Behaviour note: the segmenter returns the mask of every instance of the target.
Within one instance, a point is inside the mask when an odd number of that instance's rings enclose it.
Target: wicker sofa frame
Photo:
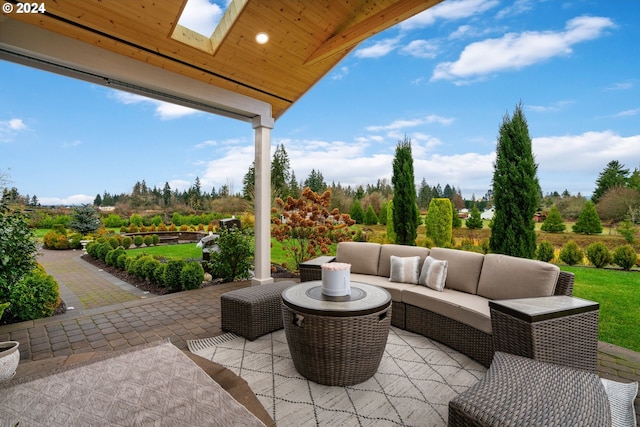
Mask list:
[[[437,313],[403,302],[393,301],[391,324],[396,327],[428,337],[444,344],[472,358],[488,368],[494,356],[493,336],[473,327]],[[300,265],[300,274],[301,282],[322,279],[321,264],[328,262],[335,262],[335,257],[324,256],[306,262]],[[557,280],[554,294],[571,296],[573,292],[574,278],[573,273],[561,271]]]

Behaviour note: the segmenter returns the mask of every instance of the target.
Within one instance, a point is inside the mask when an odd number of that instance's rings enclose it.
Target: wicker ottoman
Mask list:
[[[484,378],[468,390],[455,397],[449,404],[448,426],[611,426],[611,415],[607,394],[597,374],[582,370],[539,361],[506,353],[496,352],[491,365]]]
[[[281,302],[281,291],[297,283],[289,281],[250,287],[227,292],[221,296],[221,327],[223,331],[231,332],[246,338],[252,341],[263,335],[283,328]]]

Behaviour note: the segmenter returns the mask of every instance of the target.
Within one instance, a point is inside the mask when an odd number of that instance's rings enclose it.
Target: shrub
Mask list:
[[[550,242],[545,240],[540,242],[537,249],[536,254],[536,259],[546,262],[550,262],[554,259],[555,255],[555,251],[554,247]]]
[[[252,267],[253,253],[253,246],[251,237],[234,226],[232,229],[220,229],[220,236],[217,241],[219,252],[212,252],[210,260],[209,267],[214,277],[222,278],[226,282],[232,281],[238,279],[245,279],[250,277],[250,268]]]
[[[127,249],[131,246],[132,242],[132,238],[128,236],[124,236],[126,237],[123,237],[121,245],[126,249]]]
[[[432,198],[430,202],[427,216],[425,222],[427,236],[434,240],[435,244],[440,247],[451,244],[452,238],[452,212],[451,201],[447,198]]]
[[[156,259],[152,257],[146,257],[143,262],[141,267],[144,277],[150,281],[156,280],[154,274],[156,269],[161,263]]]
[[[185,260],[179,259],[174,259],[167,262],[164,276],[164,280],[167,287],[177,291],[180,291],[182,287],[180,280],[181,280],[180,275],[182,270],[186,264]]]
[[[146,235],[145,237],[144,235],[143,241],[146,246],[151,246],[153,242],[153,239],[151,235]]]
[[[68,238],[68,240],[69,248],[74,249],[80,249],[82,246],[81,240],[83,240],[83,236],[81,234],[77,233],[72,233]]]
[[[365,213],[364,218],[364,224],[367,225],[376,225],[378,222],[378,218],[372,206],[370,205],[369,205]]]
[[[635,251],[631,245],[627,244],[627,245],[617,247],[614,251],[613,256],[613,263],[619,266],[625,270],[630,270],[634,265],[637,261],[637,255]]]
[[[98,241],[94,241],[87,244],[86,249],[88,255],[95,259],[98,259],[97,249],[99,245]]]
[[[120,227],[123,225],[123,220],[119,215],[112,213],[107,216],[107,217],[103,219],[103,223],[105,227],[113,228]]]
[[[137,235],[135,237],[134,235],[133,241],[134,245],[138,247],[142,246],[142,245],[144,242],[143,236]]]
[[[596,210],[595,206],[592,201],[587,201],[583,210],[578,218],[576,222],[572,227],[573,233],[594,234],[598,234],[602,233],[602,228],[601,221]]]
[[[595,242],[588,245],[586,249],[586,255],[588,260],[597,268],[602,268],[612,262],[612,256],[609,250],[603,243],[599,242]]]
[[[69,227],[73,230],[84,235],[95,232],[100,227],[101,223],[95,208],[92,205],[84,204],[75,208],[70,222],[69,223]]]
[[[109,251],[113,249],[111,245],[107,242],[103,242],[98,245],[97,252],[98,259],[103,260],[101,261],[106,261],[106,256]]]
[[[153,245],[157,245],[159,242],[159,236],[156,234],[154,234],[150,237],[152,237],[152,243]]]
[[[182,289],[185,290],[198,289],[201,285],[204,278],[204,270],[200,262],[194,261],[186,264],[182,270],[180,275],[180,279],[182,283]]]
[[[108,238],[108,242],[111,246],[114,250],[115,249],[119,246],[120,246],[120,242],[118,238],[114,236]]]
[[[564,223],[561,215],[557,207],[553,206],[550,210],[546,218],[541,227],[541,230],[546,232],[553,233],[561,233],[565,231],[566,227]]]
[[[584,254],[575,241],[571,240],[562,248],[559,256],[561,261],[571,266],[577,264],[583,260]]]
[[[124,252],[119,255],[118,256],[116,260],[116,265],[119,269],[126,270],[126,261],[128,257],[128,255]]]
[[[43,239],[43,244],[46,249],[69,249],[69,242],[67,238],[66,234],[60,233],[57,231],[51,231],[46,233]]]
[[[117,266],[117,260],[119,256],[125,253],[125,249],[121,246],[118,247],[108,252],[105,258],[105,261],[107,265],[113,266]]]
[[[11,312],[18,318],[23,321],[32,320],[51,316],[59,303],[60,299],[58,284],[54,278],[46,273],[41,267],[35,269],[26,275],[12,287],[10,292]]]
[[[162,286],[166,286],[165,280],[165,276],[166,264],[162,263],[159,263],[154,272],[154,277],[153,281],[158,285]]]
[[[28,218],[20,212],[12,211],[0,200],[0,301],[4,302],[10,288],[25,275],[29,273],[37,265],[36,260],[37,249],[35,236],[32,229],[29,228]]]
[[[475,203],[470,214],[465,224],[468,229],[482,229],[483,227],[483,223],[480,212]]]

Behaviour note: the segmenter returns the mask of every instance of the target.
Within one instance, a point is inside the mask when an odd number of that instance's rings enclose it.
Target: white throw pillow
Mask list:
[[[391,255],[390,258],[390,276],[389,280],[393,282],[397,282],[417,284],[420,272],[420,256],[406,257],[399,257]]]
[[[426,286],[437,291],[442,292],[445,286],[448,266],[448,261],[444,260],[438,260],[428,255],[423,264],[418,283]]]

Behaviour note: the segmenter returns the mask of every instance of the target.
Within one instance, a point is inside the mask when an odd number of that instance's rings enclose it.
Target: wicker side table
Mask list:
[[[369,285],[351,282],[352,297],[327,297],[321,294],[321,281],[311,281],[289,288],[282,292],[282,304],[283,322],[288,344],[296,370],[303,376],[317,383],[332,386],[344,386],[357,384],[366,381],[376,373],[386,346],[391,318],[391,298],[389,293],[384,289]]]
[[[489,302],[491,313],[494,346],[494,350],[527,357],[537,360],[595,372],[597,367],[598,321],[599,303],[568,296],[551,296],[546,297],[493,301]]]

